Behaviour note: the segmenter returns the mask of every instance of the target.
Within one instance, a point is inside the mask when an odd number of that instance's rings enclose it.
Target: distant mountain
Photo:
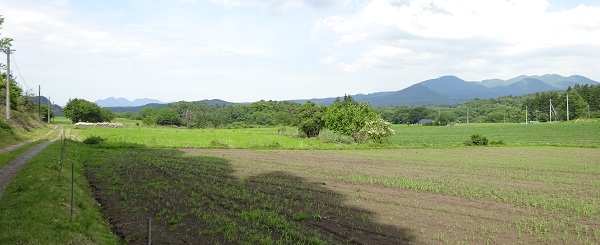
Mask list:
[[[31,98],[34,104],[37,105],[39,101],[42,105],[48,105],[49,101],[48,98],[47,98],[43,96],[33,96]],[[56,104],[52,104],[52,106],[54,109],[54,115],[58,117],[64,116],[64,114],[62,112],[62,107]]]
[[[539,80],[557,89],[565,89],[576,84],[598,84],[598,82],[592,80],[586,77],[581,76],[577,75],[573,75],[568,77],[564,77],[560,75],[554,74],[545,74],[547,75],[536,76],[538,75],[530,76],[522,75],[508,80],[494,79],[485,80],[481,81],[481,85],[488,87],[504,87],[509,85],[515,83],[522,81],[522,80],[530,78]]]
[[[554,74],[539,76],[520,76],[507,80],[494,79],[484,80],[480,82],[472,82],[466,81],[454,76],[444,76],[434,79],[427,80],[398,91],[392,92],[382,92],[365,95],[361,94],[353,96],[356,101],[364,101],[369,103],[374,106],[416,105],[427,104],[452,104],[465,102],[472,99],[477,98],[485,99],[511,95],[515,96],[525,94],[555,90],[563,90],[576,84],[586,84],[593,85],[599,83],[588,78],[576,75],[565,77]],[[315,103],[327,105],[333,103],[336,98],[325,98],[321,99],[310,99]],[[296,102],[302,103],[308,100],[292,100]]]
[[[211,105],[218,105],[222,106],[226,105],[237,104],[235,103],[226,101],[218,99],[209,99],[211,100],[206,100],[194,101],[194,103],[205,103]]]
[[[140,106],[150,104],[163,104],[165,103],[158,100],[145,98],[132,100],[131,102],[125,98],[120,98],[108,97],[110,98],[95,101],[95,103],[101,107],[125,107]]]
[[[138,106],[125,106],[107,107],[103,107],[117,113],[122,112],[137,112],[146,107],[149,107],[157,109],[160,108],[167,107],[168,105],[169,104],[149,103],[151,104],[147,104]]]
[[[137,112],[146,107],[151,107],[156,109],[166,107],[168,106],[168,104],[162,103],[148,103],[150,104],[146,104],[138,106],[122,106],[108,107],[104,107],[114,112]],[[223,105],[236,104],[234,103],[225,101],[217,99],[210,99],[212,100],[207,100],[195,101],[192,103],[205,103],[211,105]],[[184,101],[179,101],[181,102],[173,102],[175,103],[179,103]]]

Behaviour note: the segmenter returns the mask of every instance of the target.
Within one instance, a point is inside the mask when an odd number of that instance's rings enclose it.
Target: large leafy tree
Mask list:
[[[304,133],[308,137],[317,137],[322,129],[324,128],[325,122],[323,118],[325,110],[324,107],[319,106],[312,102],[308,101],[296,109],[297,122],[299,130]]]
[[[174,125],[178,126],[181,125],[181,119],[179,114],[176,110],[169,108],[160,108],[162,109],[158,109],[155,115],[155,120],[156,124],[161,125]]]
[[[359,133],[366,123],[371,121],[375,121],[381,118],[369,104],[363,102],[359,103],[355,102],[350,96],[345,96],[344,100],[336,100],[328,109],[324,116],[325,126],[330,129],[338,133],[352,137],[356,142],[360,142],[361,138]]]
[[[577,91],[573,89],[569,89],[567,92],[569,97],[568,96],[569,101],[568,105],[569,115],[569,119],[583,118],[587,118],[587,114],[588,104],[584,99]],[[561,112],[563,118],[566,118],[567,105],[566,101],[566,97],[565,96],[564,108]]]
[[[74,98],[76,99],[70,99],[66,105],[63,110],[64,115],[68,118],[74,123],[81,122],[108,122],[114,119],[114,115],[109,109],[101,108],[96,104],[83,99]]]
[[[11,76],[10,81],[9,88],[10,86],[10,106],[12,110],[17,110],[20,101],[20,97],[21,97],[23,92],[21,88],[15,81],[14,77]],[[0,101],[2,101],[2,105],[4,105],[6,97],[6,75],[4,74],[0,74]]]

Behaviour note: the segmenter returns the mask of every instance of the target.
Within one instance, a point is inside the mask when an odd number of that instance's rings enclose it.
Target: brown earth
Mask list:
[[[325,168],[329,171],[342,171],[355,172],[368,171],[372,173],[391,173],[402,170],[387,167],[384,160],[345,154],[335,151],[283,151],[186,149],[182,151],[192,154],[209,155],[231,159],[238,176],[250,176],[274,170],[285,171],[314,183],[325,183],[324,188],[347,197],[343,205],[367,211],[373,214],[373,223],[405,230],[412,244],[463,243],[528,244],[536,242],[534,238],[519,232],[510,223],[527,215],[527,211],[505,204],[460,198],[446,195],[367,184],[357,184],[325,177],[321,177]]]

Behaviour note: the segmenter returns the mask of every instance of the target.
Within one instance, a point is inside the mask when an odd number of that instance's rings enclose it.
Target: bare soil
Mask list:
[[[479,200],[465,199],[446,195],[367,184],[356,184],[325,177],[321,177],[323,170],[356,172],[367,171],[387,174],[402,170],[390,166],[383,160],[345,154],[335,151],[282,151],[186,149],[182,151],[193,154],[210,155],[232,159],[232,164],[238,176],[250,176],[274,170],[285,171],[314,183],[322,183],[326,189],[346,197],[343,205],[358,209],[363,209],[373,215],[373,223],[387,227],[393,227],[385,232],[394,232],[394,228],[407,232],[406,236],[411,238],[406,243],[415,244],[464,243],[526,244],[535,243],[536,239],[518,231],[510,223],[527,215],[527,211],[510,205]],[[325,230],[331,229],[324,226]]]

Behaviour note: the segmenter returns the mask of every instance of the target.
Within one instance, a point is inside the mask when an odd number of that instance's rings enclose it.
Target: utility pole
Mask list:
[[[549,117],[549,122],[552,122],[552,100],[550,97],[550,102]]]
[[[5,51],[5,52],[7,55],[7,60],[6,81],[6,120],[9,121],[10,121],[10,74],[10,55],[12,51],[16,51],[15,50],[11,50],[10,47],[7,47]]]
[[[37,85],[39,86],[38,91],[38,121],[41,122],[41,85]]]
[[[467,108],[467,123],[469,123],[469,108]]]
[[[525,124],[528,124],[528,108],[526,105],[526,117]]]
[[[48,112],[47,123],[50,124],[50,114],[51,116],[50,111],[51,104],[50,97],[48,97]]]
[[[568,90],[567,93],[566,97],[567,103],[566,102],[567,106],[567,121],[569,121],[569,105]]]

